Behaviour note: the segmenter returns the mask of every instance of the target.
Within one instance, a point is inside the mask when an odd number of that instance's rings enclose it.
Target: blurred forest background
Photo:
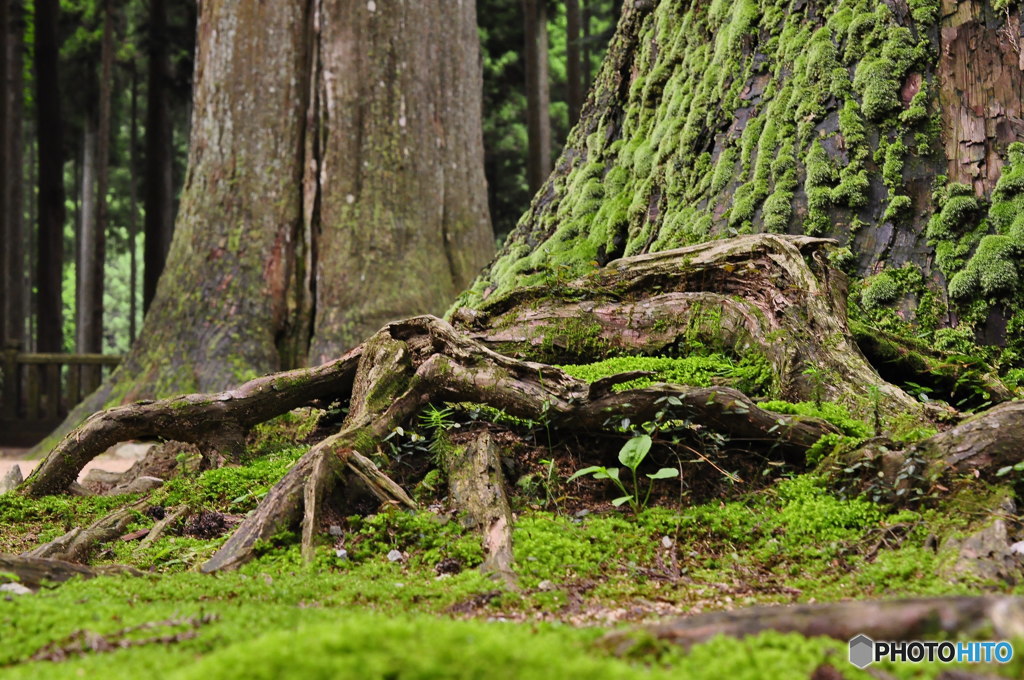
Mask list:
[[[134,340],[155,289],[171,239],[177,202],[185,175],[190,123],[197,8],[195,0],[5,0],[0,4],[2,100],[0,107],[0,218],[4,291],[0,338],[5,346],[31,352],[125,353]],[[488,198],[495,239],[499,242],[512,230],[557,157],[604,55],[621,9],[622,0],[478,0],[477,9],[483,68],[483,129]]]

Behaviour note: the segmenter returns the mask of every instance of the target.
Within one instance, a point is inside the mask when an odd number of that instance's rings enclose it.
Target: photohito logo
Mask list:
[[[1004,641],[966,642],[904,641],[874,641],[862,633],[849,640],[849,662],[858,668],[863,669],[875,662],[884,661],[919,663],[925,661],[947,663],[1008,663],[1013,657],[1014,651],[1011,643]]]

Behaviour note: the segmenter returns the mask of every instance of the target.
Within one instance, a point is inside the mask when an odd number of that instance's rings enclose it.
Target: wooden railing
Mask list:
[[[16,350],[3,350],[1,367],[3,384],[0,399],[0,446],[30,446],[36,444],[57,426],[74,406],[97,388],[105,377],[122,359],[118,356],[91,354],[55,354],[21,353]]]

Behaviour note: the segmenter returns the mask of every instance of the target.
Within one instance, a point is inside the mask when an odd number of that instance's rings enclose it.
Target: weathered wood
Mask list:
[[[886,601],[860,601],[755,607],[690,616],[634,629],[610,633],[602,639],[605,645],[621,653],[632,645],[631,636],[638,631],[687,648],[719,635],[741,638],[769,630],[813,636],[827,636],[845,642],[861,633],[877,640],[929,639],[940,633],[951,634],[971,632],[990,625],[997,639],[1018,636],[1024,633],[1024,598],[997,596],[972,597],[954,596]]]
[[[149,532],[140,543],[140,547],[147,547],[157,540],[163,537],[164,534],[189,513],[189,508],[184,505],[166,509],[163,519],[157,521]]]
[[[122,357],[115,355],[92,354],[34,353],[22,353],[17,355],[17,363],[28,364],[37,364],[48,365],[52,364],[65,365],[99,365],[113,367],[119,365]]]
[[[990,481],[994,480],[997,472],[1004,467],[1024,462],[1024,402],[1006,402],[972,417],[953,428],[933,436],[917,444],[909,451],[933,460],[939,471],[958,475],[967,474],[976,474]]]
[[[103,575],[123,575],[141,576],[143,573],[131,567],[119,565],[107,565],[96,567],[90,567],[57,559],[49,559],[26,556],[18,556],[0,553],[0,577],[4,574],[13,574],[19,583],[30,588],[38,588],[50,583],[61,583],[76,577],[87,579]]]
[[[513,515],[508,501],[497,443],[490,431],[472,432],[472,437],[462,446],[455,445],[455,452],[447,464],[447,472],[451,500],[462,513],[463,526],[480,531],[483,537],[484,560],[480,570],[514,583],[512,533]]]

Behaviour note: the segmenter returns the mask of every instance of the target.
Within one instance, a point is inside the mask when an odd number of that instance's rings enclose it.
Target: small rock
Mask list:
[[[403,556],[402,552],[394,549],[387,554],[387,559],[391,562],[398,562],[403,560]]]
[[[33,591],[19,583],[11,583],[6,583],[0,586],[0,592],[2,592],[17,595],[33,594]]]
[[[340,548],[335,550],[336,557],[339,559],[346,560],[348,559],[348,553],[346,549]]]
[[[580,510],[575,513],[575,517],[580,518],[587,516],[591,512],[587,509],[585,508]]]
[[[545,579],[540,582],[537,586],[538,590],[546,592],[556,589],[552,581]]]
[[[343,533],[341,525],[330,525],[329,530],[329,534],[334,537],[340,537]]]
[[[0,480],[0,494],[11,491],[23,482],[23,478],[20,467],[19,465],[13,465],[10,469]]]
[[[120,493],[144,493],[163,486],[164,482],[162,479],[149,476],[140,476],[126,485],[120,488]]]
[[[662,546],[666,549],[671,549],[674,544],[673,539],[668,536],[664,536],[661,540]]]
[[[1020,541],[1013,543],[1010,547],[1010,552],[1016,554],[1020,555],[1024,555],[1024,541]]]

